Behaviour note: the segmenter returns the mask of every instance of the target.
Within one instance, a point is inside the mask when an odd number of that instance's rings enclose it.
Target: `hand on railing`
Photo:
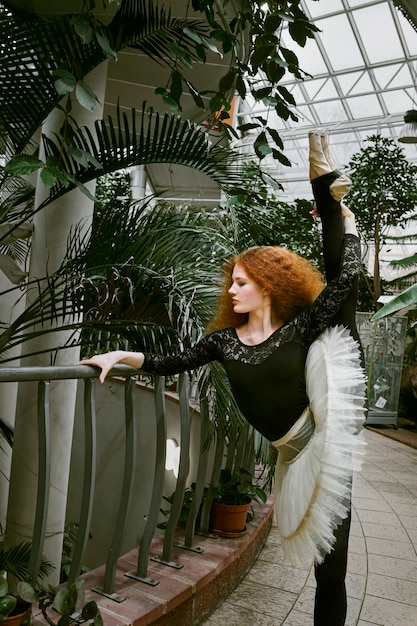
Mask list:
[[[112,368],[119,363],[122,363],[128,365],[137,369],[141,369],[144,361],[144,355],[140,352],[129,352],[118,350],[96,355],[88,359],[85,359],[79,362],[80,365],[90,365],[102,368],[99,378],[100,382],[103,383],[107,375]]]

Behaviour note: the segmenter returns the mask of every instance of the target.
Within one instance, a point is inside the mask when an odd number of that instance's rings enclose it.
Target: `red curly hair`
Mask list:
[[[255,246],[229,259],[226,263],[223,270],[224,277],[219,299],[218,312],[208,327],[210,331],[223,328],[232,327],[237,328],[248,321],[248,313],[234,313],[231,298],[228,292],[232,283],[232,270],[237,263],[242,266],[249,277],[261,287],[267,289],[270,295],[272,308],[278,319],[286,321],[292,318],[296,313],[312,304],[324,287],[324,283],[320,273],[313,264],[294,252],[278,246]]]

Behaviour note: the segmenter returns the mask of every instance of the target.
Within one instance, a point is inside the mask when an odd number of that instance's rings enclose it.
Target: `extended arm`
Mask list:
[[[169,375],[175,374],[186,371],[192,370],[205,364],[220,358],[220,353],[217,347],[216,338],[216,333],[212,333],[201,340],[191,347],[174,355],[167,356],[153,353],[135,352],[131,352],[119,350],[93,356],[80,362],[81,364],[97,366],[101,368],[99,380],[103,383],[108,373],[116,364],[121,363],[140,369],[152,374]]]

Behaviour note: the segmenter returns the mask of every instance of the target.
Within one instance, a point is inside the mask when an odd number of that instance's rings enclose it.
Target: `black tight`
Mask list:
[[[349,534],[351,521],[350,512],[348,517],[342,521],[335,531],[336,540],[332,552],[327,554],[322,564],[315,566],[316,590],[314,617],[314,626],[344,626],[347,606],[345,580],[347,564]],[[329,186],[335,178],[334,174],[328,174],[312,181],[313,192],[322,223],[323,252],[326,280],[329,281],[337,274],[341,259],[344,231],[344,226],[339,202],[333,199],[329,191]],[[350,292],[343,305],[333,320],[333,324],[340,324],[349,328],[353,337],[358,339],[355,317],[357,300],[358,282],[356,280]]]
[[[347,518],[342,521],[335,531],[336,540],[333,551],[326,556],[322,564],[315,566],[316,592],[314,614],[314,622],[315,626],[343,626],[345,622],[347,606],[345,580],[347,563],[348,543],[351,519],[350,513]]]

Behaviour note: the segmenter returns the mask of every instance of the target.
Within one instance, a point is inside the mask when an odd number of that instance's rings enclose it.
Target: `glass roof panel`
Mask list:
[[[320,124],[325,124],[331,121],[347,120],[348,118],[347,114],[340,101],[341,100],[333,100],[329,102],[325,102],[317,103],[315,107]]]
[[[401,44],[396,27],[392,18],[390,7],[386,4],[379,5],[356,10],[351,13],[358,29],[361,38],[365,45],[366,54],[371,64],[398,59],[404,58],[404,51]]]
[[[357,66],[363,66],[364,62],[353,32],[351,28],[346,14],[341,14],[318,20],[315,22],[322,32],[318,35],[325,52],[329,59],[332,68],[336,71],[351,68]]]
[[[383,113],[381,106],[376,95],[372,94],[367,95],[349,98],[347,102],[354,119],[370,116],[381,116]]]
[[[387,106],[389,111],[393,113],[405,113],[406,110],[416,108],[415,90],[393,90],[385,93],[384,96],[384,100]]]
[[[347,95],[351,95],[365,94],[373,91],[373,84],[371,79],[368,73],[363,72],[358,75],[358,78],[349,90],[345,90]]]
[[[373,70],[373,73],[377,81],[380,88],[385,90],[389,88],[390,89],[397,87],[403,87],[407,85],[413,85],[413,83],[409,67],[403,63],[401,64],[385,65],[382,67],[378,67]]]
[[[308,39],[306,43],[305,47],[298,46],[288,35],[287,31],[284,31],[282,37],[284,44],[296,54],[299,60],[299,64],[303,71],[311,75],[324,74],[326,73],[326,64],[315,40],[313,39]]]
[[[331,12],[338,11],[343,11],[344,9],[343,5],[341,0],[320,0],[320,2],[310,0],[307,4],[308,4],[310,15],[315,18],[322,15],[326,15]]]
[[[294,112],[299,118],[298,122],[278,119],[273,109],[268,112],[264,104],[247,101],[242,105],[242,114],[268,116],[269,123],[278,129],[285,146],[285,152],[293,163],[291,168],[281,166],[271,159],[265,163],[284,185],[286,198],[301,197],[304,184],[306,194],[310,195],[307,167],[307,139],[309,130],[319,126],[328,133],[334,159],[338,167],[346,166],[352,155],[363,147],[366,138],[378,132],[396,139],[402,126],[405,111],[417,108],[417,33],[401,12],[395,8],[391,0],[301,0],[302,7],[308,16],[320,29],[313,40],[308,40],[304,48],[296,45],[284,30],[282,42],[297,54],[302,69],[312,76],[301,81],[288,74],[282,82],[293,95],[296,102]],[[403,145],[407,157],[417,164],[417,144]]]

